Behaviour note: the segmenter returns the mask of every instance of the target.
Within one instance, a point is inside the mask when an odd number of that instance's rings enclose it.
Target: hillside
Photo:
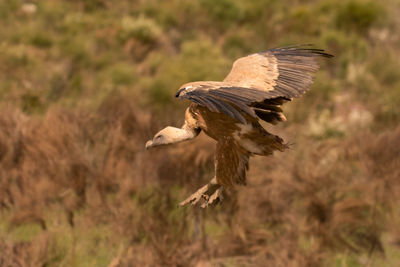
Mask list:
[[[400,266],[400,216],[398,206],[400,199],[400,6],[397,0],[374,1],[370,0],[261,0],[255,1],[215,0],[119,0],[65,0],[39,1],[5,0],[0,5],[0,266],[341,266]],[[264,127],[292,144],[291,149],[268,158],[256,157],[251,159],[247,185],[230,194],[221,205],[203,210],[191,208],[177,208],[177,204],[213,176],[214,142],[202,133],[195,141],[145,152],[144,143],[166,125],[181,126],[187,103],[173,98],[180,85],[190,81],[223,79],[236,58],[275,47],[310,43],[333,54],[334,58],[320,61],[321,68],[310,91],[303,97],[284,105],[287,122]]]

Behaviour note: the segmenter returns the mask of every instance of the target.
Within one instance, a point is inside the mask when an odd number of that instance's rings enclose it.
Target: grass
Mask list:
[[[144,1],[133,4],[129,1],[80,0],[34,1],[9,0],[0,2],[0,188],[0,265],[11,266],[17,262],[22,266],[194,266],[203,264],[221,266],[399,266],[398,197],[400,118],[399,22],[397,15],[399,8],[395,0],[378,2],[361,0],[281,1],[198,0]],[[190,208],[178,209],[176,204],[213,175],[213,143],[202,134],[195,141],[153,151],[144,151],[144,142],[165,125],[179,126],[183,121],[184,103],[175,101],[173,95],[183,83],[198,80],[222,80],[236,58],[273,47],[296,43],[313,43],[336,56],[331,60],[323,61],[312,89],[303,98],[284,105],[288,121],[268,129],[294,144],[292,149],[268,158],[252,158],[247,187],[241,187],[220,206],[203,211]]]

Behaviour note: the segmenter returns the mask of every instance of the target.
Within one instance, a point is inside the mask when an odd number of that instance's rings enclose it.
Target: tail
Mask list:
[[[290,148],[291,144],[287,143],[280,137],[276,135],[270,134],[267,130],[264,134],[264,138],[258,142],[259,147],[261,147],[263,152],[257,155],[260,155],[265,156],[272,155],[274,151],[278,150],[278,151],[282,152],[285,150]]]

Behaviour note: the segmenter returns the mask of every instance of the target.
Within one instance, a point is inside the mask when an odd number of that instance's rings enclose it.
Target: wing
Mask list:
[[[179,91],[176,96],[182,98],[186,98],[198,104],[205,106],[213,112],[222,112],[243,122],[244,120],[242,113],[237,114],[235,111],[239,110],[254,118],[258,117],[266,121],[273,122],[285,120],[280,105],[294,97],[299,97],[309,88],[313,81],[314,73],[320,68],[315,57],[333,57],[320,49],[307,48],[302,46],[273,49],[240,58],[234,62],[232,69],[223,82],[209,82],[199,83],[189,89],[183,88]]]
[[[333,57],[320,49],[306,48],[303,46],[294,46],[268,50],[264,52],[254,54],[240,58],[234,62],[233,66],[230,72],[224,80],[224,82],[231,83],[236,86],[250,88],[257,91],[266,92],[271,96],[292,98],[301,96],[309,87],[313,81],[313,74],[318,70],[319,66],[315,58],[319,56],[328,57]]]
[[[246,185],[246,172],[249,168],[249,153],[247,153],[235,145],[231,140],[222,139],[217,142],[217,146],[215,154],[215,173],[217,181],[220,184],[227,187],[231,187],[236,184]]]

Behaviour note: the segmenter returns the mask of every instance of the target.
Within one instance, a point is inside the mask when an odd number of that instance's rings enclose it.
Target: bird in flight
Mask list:
[[[146,149],[158,146],[181,142],[195,138],[202,130],[209,136],[217,141],[215,156],[215,175],[211,181],[179,204],[183,206],[189,204],[205,207],[223,200],[223,190],[246,184],[246,172],[249,167],[249,157],[255,155],[266,156],[271,155],[275,150],[282,151],[289,147],[281,138],[266,131],[260,124],[260,120],[273,124],[286,120],[281,108],[282,104],[300,96],[307,91],[313,81],[314,74],[319,68],[316,57],[333,57],[321,49],[310,48],[307,44],[273,49],[249,55],[236,60],[230,72],[223,81],[200,81],[184,84],[175,95],[180,99],[187,99],[192,102],[186,110],[184,125],[180,128],[168,126],[156,134],[153,139],[146,142]]]

